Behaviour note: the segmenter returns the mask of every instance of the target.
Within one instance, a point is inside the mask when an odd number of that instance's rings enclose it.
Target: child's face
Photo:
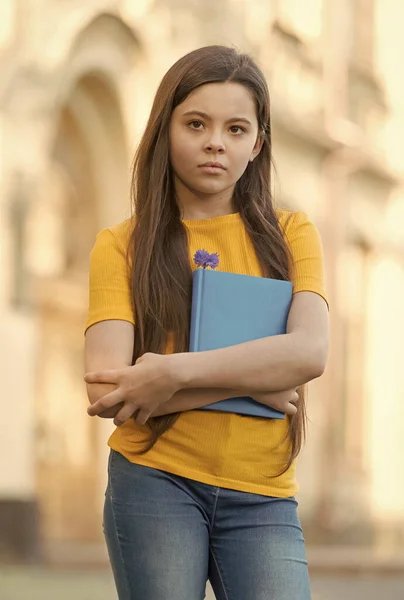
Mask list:
[[[227,190],[232,192],[236,183],[244,173],[249,161],[254,159],[259,153],[262,143],[258,135],[258,125],[254,100],[248,90],[241,83],[208,83],[193,91],[182,104],[178,105],[173,112],[170,127],[170,159],[176,178],[189,190],[197,194],[221,194]],[[224,168],[203,166],[207,163],[220,163]]]

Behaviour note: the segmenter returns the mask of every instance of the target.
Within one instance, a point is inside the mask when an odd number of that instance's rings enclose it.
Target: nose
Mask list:
[[[214,153],[223,154],[226,150],[225,146],[221,137],[217,132],[216,134],[212,134],[211,138],[206,142],[205,147],[205,151],[210,153]]]

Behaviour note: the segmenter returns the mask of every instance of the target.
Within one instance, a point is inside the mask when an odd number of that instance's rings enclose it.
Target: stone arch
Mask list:
[[[131,157],[128,152],[127,127],[123,105],[127,78],[133,76],[136,65],[143,56],[139,41],[130,27],[115,15],[107,13],[101,13],[90,20],[78,33],[72,43],[59,78],[59,99],[62,114],[67,109],[84,136],[93,159],[103,166],[98,171],[96,194],[99,202],[98,207],[99,227],[105,227],[125,215],[122,209],[127,199],[127,170]],[[112,189],[116,200],[113,205],[109,201]],[[110,178],[113,170],[115,174],[114,181]],[[121,201],[121,211],[117,209]]]
[[[110,58],[114,58],[114,71],[118,63],[122,69],[127,68],[133,61],[134,57],[134,53],[138,54],[141,50],[141,44],[138,34],[124,21],[113,13],[103,12],[89,18],[82,26],[80,30],[72,40],[69,51],[67,61],[72,67],[72,63],[79,65],[87,62],[91,63],[92,59],[91,52],[101,44],[107,50],[102,56],[108,60],[104,67],[105,72],[109,70]],[[88,66],[86,70],[92,70]]]
[[[38,259],[35,266],[35,256],[47,254],[47,246],[53,246],[55,235],[51,229],[45,230],[39,215],[52,213],[55,217],[51,221],[58,227],[58,220],[71,225],[70,236],[66,233],[61,242],[67,247],[58,250],[60,268],[64,264],[59,255],[66,250],[65,265],[80,262],[79,257],[69,256],[69,250],[81,254],[81,264],[86,259],[97,230],[117,222],[129,215],[128,172],[131,158],[128,141],[128,124],[125,115],[125,99],[127,81],[134,76],[137,65],[142,59],[139,42],[128,25],[114,15],[103,13],[88,20],[72,40],[58,73],[48,85],[47,99],[43,101],[43,86],[42,91],[42,114],[51,113],[47,121],[43,120],[41,151],[47,154],[41,158],[42,167],[39,173],[35,201],[31,204],[27,218],[27,255],[31,273],[44,272],[44,263]],[[74,165],[64,165],[70,145],[70,156],[81,154],[87,167],[81,171],[87,175],[87,181],[72,182]],[[64,198],[64,202],[57,202],[52,190],[55,184],[55,173],[58,191]],[[80,226],[82,230],[78,246],[74,240]],[[34,248],[43,248],[39,254]]]
[[[55,538],[74,543],[84,539],[96,541],[100,538],[101,506],[105,481],[106,437],[111,428],[110,421],[88,419],[86,412],[87,400],[83,380],[83,332],[87,309],[88,259],[97,231],[129,216],[128,169],[130,159],[127,128],[122,107],[124,90],[122,81],[133,73],[138,46],[129,29],[115,17],[100,14],[82,30],[73,42],[67,59],[58,76],[58,106],[49,140],[48,170],[41,187],[41,202],[47,208],[41,212],[53,213],[47,224],[54,225],[59,235],[42,226],[43,220],[37,219],[37,241],[41,237],[42,257],[53,254],[55,241],[59,238],[58,260],[54,261],[55,267],[36,279],[36,295],[41,342],[38,354],[37,417],[40,440],[38,446],[38,492],[43,518],[43,533],[51,552],[55,551]]]
[[[64,241],[66,254],[66,268],[81,268],[86,270],[88,257],[96,232],[125,218],[130,211],[128,188],[128,166],[129,156],[125,129],[116,92],[110,88],[100,74],[90,73],[78,81],[67,102],[60,112],[58,119],[58,125],[52,150],[52,163],[58,165],[58,170],[63,171],[69,198],[65,205],[64,221],[65,225]]]

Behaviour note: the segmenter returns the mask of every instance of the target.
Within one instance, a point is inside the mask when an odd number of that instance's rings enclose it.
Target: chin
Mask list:
[[[199,188],[195,190],[197,194],[206,195],[214,195],[221,194],[225,192],[226,192],[227,188],[222,188],[211,186],[203,186],[205,187],[200,186]]]
[[[186,186],[195,193],[200,194],[212,195],[213,194],[220,194],[224,192],[230,188],[234,188],[234,184],[230,184],[224,185],[219,183],[221,182],[210,181],[203,184],[200,182]]]

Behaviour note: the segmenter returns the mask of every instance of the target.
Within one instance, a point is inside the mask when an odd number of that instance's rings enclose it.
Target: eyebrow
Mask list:
[[[181,116],[185,117],[183,116],[188,116],[197,115],[207,120],[212,120],[212,119],[209,115],[205,113],[200,111],[196,111],[192,110],[193,111],[188,111]],[[232,122],[243,122],[251,126],[251,122],[247,119],[243,117],[236,117],[229,119],[226,121],[226,125]]]

